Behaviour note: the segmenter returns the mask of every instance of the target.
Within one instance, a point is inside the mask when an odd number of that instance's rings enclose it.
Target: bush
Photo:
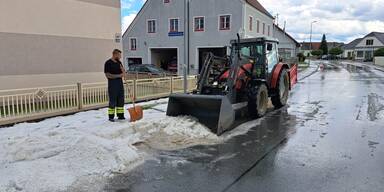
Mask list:
[[[337,47],[336,48],[332,48],[329,52],[329,54],[330,54],[334,56],[336,56],[342,54],[344,52],[341,48]]]
[[[324,53],[323,52],[322,50],[315,50],[311,51],[311,54],[314,56],[320,56]]]
[[[304,62],[306,58],[304,54],[302,53],[298,53],[297,56],[299,60],[299,62]]]
[[[374,52],[374,56],[384,56],[384,48],[381,48],[379,49]]]

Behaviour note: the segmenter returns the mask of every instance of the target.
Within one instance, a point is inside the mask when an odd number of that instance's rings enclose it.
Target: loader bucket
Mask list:
[[[218,135],[222,134],[225,130],[231,129],[234,124],[235,120],[235,112],[231,104],[226,96],[197,95],[187,94],[175,94],[170,96],[168,104],[167,115],[170,116],[190,116],[195,117],[198,121],[206,126],[214,133]]]

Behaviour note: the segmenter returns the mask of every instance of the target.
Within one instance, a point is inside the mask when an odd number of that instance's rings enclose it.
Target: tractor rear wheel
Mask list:
[[[280,108],[286,105],[288,100],[289,92],[289,86],[290,82],[288,73],[286,69],[283,69],[280,74],[277,84],[276,91],[275,95],[271,97],[272,103],[273,104],[275,108]]]
[[[266,85],[265,84],[261,84],[260,86],[254,88],[251,92],[249,96],[248,107],[248,111],[251,117],[255,118],[264,116],[266,114],[268,106],[269,99],[268,94],[268,90]]]

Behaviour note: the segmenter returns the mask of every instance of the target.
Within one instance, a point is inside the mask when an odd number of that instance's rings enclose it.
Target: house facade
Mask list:
[[[238,32],[245,38],[266,36],[273,37],[273,18],[258,1],[254,0],[156,0],[147,0],[143,7],[127,30],[123,36],[123,47],[126,65],[137,64],[154,64],[167,70],[173,64],[177,64],[177,73],[182,75],[184,66],[189,72],[189,74],[198,74],[203,65],[204,59],[207,53],[212,52],[218,56],[224,56],[229,52],[228,48],[230,40],[235,39]]]
[[[0,1],[0,89],[14,89],[32,87],[41,87],[72,84],[79,82],[96,82],[105,81],[103,73],[103,64],[111,55],[113,48],[121,48],[121,29],[120,0],[67,0],[63,1],[43,0],[26,1],[22,0]]]
[[[374,53],[374,51],[380,48],[384,48],[384,33],[374,32],[372,32],[361,39],[359,43],[358,42],[354,49],[355,56],[354,60],[365,61],[373,61]]]
[[[275,25],[274,30],[274,37],[278,39],[279,41],[279,56],[284,60],[282,61],[287,62],[294,61],[299,51],[300,45],[297,41],[284,30],[279,27],[280,26]]]

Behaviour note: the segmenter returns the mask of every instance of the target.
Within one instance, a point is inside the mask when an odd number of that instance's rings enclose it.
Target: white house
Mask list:
[[[274,37],[278,39],[279,41],[279,56],[286,62],[293,61],[292,59],[296,58],[298,52],[300,47],[300,43],[298,42],[290,35],[283,29],[282,30],[279,26],[275,25],[274,30]]]
[[[125,65],[136,64],[154,64],[166,68],[172,64],[177,63],[178,73],[181,74],[184,66],[188,66],[187,68],[190,74],[197,74],[202,67],[205,56],[208,52],[212,52],[216,55],[223,56],[227,54],[230,40],[235,39],[238,32],[245,38],[266,36],[273,37],[274,33],[273,27],[274,19],[272,15],[256,0],[147,0],[138,14],[123,36],[123,46],[125,61]]]
[[[363,37],[360,41],[356,46],[354,50],[355,56],[355,60],[366,61],[372,61],[373,59],[374,51],[380,48],[384,48],[384,33],[377,32],[373,32]]]

